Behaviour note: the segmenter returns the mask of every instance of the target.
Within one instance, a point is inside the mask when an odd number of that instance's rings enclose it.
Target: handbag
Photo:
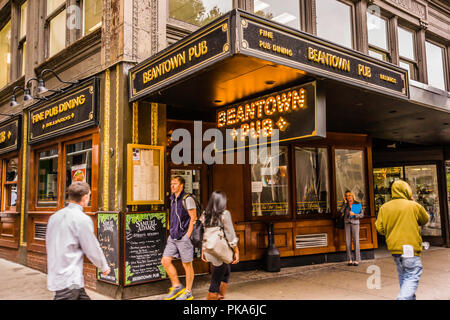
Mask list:
[[[344,214],[340,214],[339,216],[335,218],[335,227],[339,229],[343,229],[345,228],[344,223],[345,225],[344,220]]]
[[[197,219],[195,223],[194,222],[193,230],[191,234],[190,239],[194,247],[200,249],[202,248],[202,246],[204,235],[204,229],[203,224],[200,219]]]
[[[204,252],[222,261],[227,264],[232,263],[234,256],[234,251],[230,246],[225,236],[223,226],[217,226],[213,227],[209,227],[205,228],[204,233],[202,249]]]

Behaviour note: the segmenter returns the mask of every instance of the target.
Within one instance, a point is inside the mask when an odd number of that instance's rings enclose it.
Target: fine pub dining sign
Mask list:
[[[58,95],[49,101],[46,101],[30,108],[28,119],[28,131],[30,144],[45,140],[97,124],[98,86],[99,79],[94,77],[80,84],[75,86],[66,92]]]

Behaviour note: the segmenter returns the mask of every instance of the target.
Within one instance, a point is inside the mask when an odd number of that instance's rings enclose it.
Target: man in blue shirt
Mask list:
[[[194,248],[190,238],[194,224],[197,218],[195,200],[191,197],[185,197],[184,186],[185,182],[183,178],[179,176],[175,176],[171,181],[171,190],[172,194],[170,198],[171,202],[170,219],[170,232],[161,262],[165,269],[170,279],[172,285],[165,300],[191,300],[194,298],[192,294],[192,288],[194,277],[194,271],[192,262],[194,257]],[[177,272],[172,262],[174,258],[176,259],[181,258],[182,264],[185,270],[186,276],[186,288],[183,287],[179,280]],[[185,201],[185,205],[183,205],[183,198]]]

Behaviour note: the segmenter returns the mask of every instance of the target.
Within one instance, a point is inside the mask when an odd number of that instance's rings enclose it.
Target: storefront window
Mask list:
[[[171,179],[176,176],[180,176],[184,178],[185,181],[184,190],[186,193],[190,193],[194,195],[195,196],[197,200],[201,202],[200,185],[200,181],[201,177],[199,169],[171,169],[170,173],[171,175]]]
[[[18,157],[6,160],[6,165],[5,176],[3,200],[4,204],[2,210],[15,210],[16,205],[17,201],[17,192],[18,170]]]
[[[342,2],[335,0],[321,0],[316,2],[316,7],[317,35],[330,41],[335,42],[347,47],[351,48],[353,47],[352,34],[352,7]],[[339,20],[335,18],[339,16]]]
[[[251,177],[252,211],[252,216],[282,216],[288,214],[288,186],[287,163],[288,151],[287,147],[279,147],[278,153],[270,148],[250,151],[252,154],[250,157],[257,160],[256,164],[251,164]]]
[[[360,150],[335,149],[335,156],[336,180],[336,188],[337,206],[338,210],[341,208],[346,190],[352,191],[355,196],[355,200],[360,201],[364,209],[367,207],[366,182],[364,171],[364,152]]]
[[[283,1],[273,0],[254,0],[254,13],[262,17],[288,26],[293,28],[300,29],[300,15],[299,0],[287,0]]]
[[[65,200],[68,200],[67,188],[74,182],[80,181],[85,182],[91,185],[92,171],[92,140],[81,142],[66,145],[66,164],[65,171],[66,169],[65,196]]]
[[[0,66],[1,64],[0,71],[0,88],[6,85],[9,81],[10,68],[11,60],[11,23],[10,21],[0,29]]]
[[[87,35],[98,28],[102,25],[102,0],[84,0],[83,5],[83,17],[84,21],[83,26],[83,35]]]
[[[438,189],[437,174],[436,165],[419,165],[417,166],[405,166],[405,173],[406,181],[410,184],[412,191],[414,200],[421,204],[425,208],[429,215],[429,221],[426,225],[422,227],[422,236],[441,236],[441,226],[440,211]]]
[[[391,186],[394,181],[400,179],[404,179],[403,174],[403,167],[388,167],[384,168],[376,168],[373,170],[374,182],[375,209],[376,215],[378,212],[380,207],[385,203],[392,199]]]
[[[56,207],[57,203],[57,194],[58,190],[57,185],[58,154],[58,150],[59,149],[56,148],[38,153],[38,174],[37,205],[41,207]]]
[[[322,214],[330,212],[330,195],[328,177],[327,152],[327,148],[305,148],[295,147],[295,154],[296,178],[296,194],[297,214],[302,215],[313,215]]]
[[[426,56],[427,66],[428,84],[443,90],[445,90],[444,70],[443,57],[443,48],[426,41]]]
[[[169,0],[169,15],[171,18],[186,22],[194,25],[201,26],[205,25],[210,22],[231,10],[233,6],[233,0]]]

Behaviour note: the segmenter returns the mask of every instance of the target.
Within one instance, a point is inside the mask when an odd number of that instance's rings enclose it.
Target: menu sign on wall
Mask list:
[[[166,240],[166,212],[150,212],[148,213],[127,213],[125,219],[125,285],[128,285],[166,278],[167,274],[161,263],[162,256]]]
[[[18,150],[20,141],[21,131],[21,117],[17,116],[12,119],[7,121],[0,124],[0,154],[2,154],[13,151]]]
[[[310,72],[314,74],[320,74],[332,78],[336,78],[342,81],[372,89],[378,90],[398,96],[409,97],[407,71],[381,61],[377,61],[352,50],[348,50],[304,33],[278,26],[256,17],[241,13],[241,19],[240,31],[242,38],[240,45],[242,54],[248,54]]]
[[[104,254],[108,264],[111,270],[109,274],[105,276],[97,268],[97,279],[118,285],[119,283],[119,220],[119,213],[98,213],[97,218],[97,237],[101,248]]]
[[[93,78],[75,86],[66,92],[59,94],[50,100],[38,104],[29,109],[28,126],[29,130],[29,142],[34,143],[91,126],[97,124],[98,82],[98,78]]]

